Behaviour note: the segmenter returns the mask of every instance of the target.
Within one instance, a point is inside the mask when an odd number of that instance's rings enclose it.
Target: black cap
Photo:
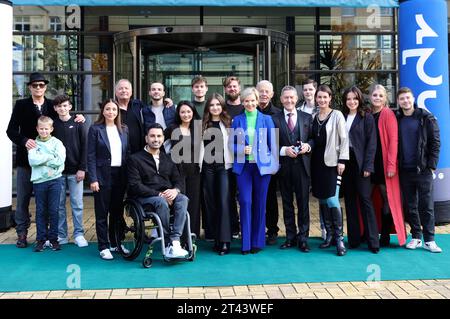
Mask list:
[[[35,72],[30,75],[29,82],[26,84],[29,85],[34,82],[44,82],[46,84],[50,83],[49,82],[49,81],[45,79],[45,78],[42,74],[38,72]]]

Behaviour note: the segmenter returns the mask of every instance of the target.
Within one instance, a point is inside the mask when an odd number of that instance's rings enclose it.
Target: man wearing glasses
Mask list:
[[[24,99],[17,100],[15,104],[7,130],[7,134],[11,141],[17,145],[16,155],[17,177],[17,205],[15,215],[16,230],[18,237],[16,245],[19,249],[27,247],[27,234],[30,224],[29,203],[32,192],[31,173],[31,169],[28,162],[27,150],[36,147],[35,139],[37,135],[36,128],[37,124],[37,120],[42,114],[56,119],[57,115],[53,107],[53,101],[44,97],[49,81],[45,79],[43,75],[39,73],[32,73],[27,84],[31,93],[31,97]]]

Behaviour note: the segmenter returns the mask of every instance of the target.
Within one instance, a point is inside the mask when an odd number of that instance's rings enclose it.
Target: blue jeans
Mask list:
[[[179,241],[183,231],[186,220],[186,216],[188,204],[189,199],[183,194],[178,194],[175,199],[171,208],[168,203],[163,197],[157,196],[141,198],[137,198],[142,205],[151,204],[160,218],[163,226],[165,242],[167,244],[175,240]],[[170,212],[172,208],[174,219],[172,227],[172,230],[170,230]]]
[[[77,236],[84,235],[83,224],[83,181],[77,182],[76,179],[76,175],[68,175],[64,174],[61,178],[61,192],[59,208],[58,236],[58,237],[63,238],[67,238],[68,236],[67,222],[66,201],[66,189],[69,189],[70,202],[72,210],[73,223],[74,227],[73,238],[76,238]]]
[[[37,231],[36,240],[39,241],[46,241],[44,240],[56,241],[58,236],[58,211],[60,200],[62,177],[42,183],[34,183],[33,186],[35,194],[36,210],[36,225]]]
[[[29,180],[31,180],[31,168],[18,166],[17,169],[17,200],[16,211],[14,216],[16,225],[16,229],[17,235],[26,235],[30,226],[30,217],[29,206],[30,200],[33,190],[33,183]]]

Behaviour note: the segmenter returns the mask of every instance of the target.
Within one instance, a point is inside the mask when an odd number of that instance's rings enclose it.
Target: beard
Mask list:
[[[238,93],[230,93],[232,94],[227,94],[228,99],[231,101],[236,101],[240,96],[240,94]]]

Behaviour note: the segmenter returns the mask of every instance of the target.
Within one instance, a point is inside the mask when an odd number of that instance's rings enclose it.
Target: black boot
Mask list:
[[[322,244],[318,247],[322,249],[329,248],[331,245],[333,237],[332,224],[332,217],[330,209],[326,204],[320,204],[319,207],[320,211],[323,212],[323,220],[327,234],[326,232],[326,238]]]
[[[343,217],[341,209],[337,207],[332,207],[334,208],[330,208],[330,209],[333,219],[334,237],[335,235],[336,241],[337,255],[342,256],[346,254],[346,249],[344,244],[343,233]]]

